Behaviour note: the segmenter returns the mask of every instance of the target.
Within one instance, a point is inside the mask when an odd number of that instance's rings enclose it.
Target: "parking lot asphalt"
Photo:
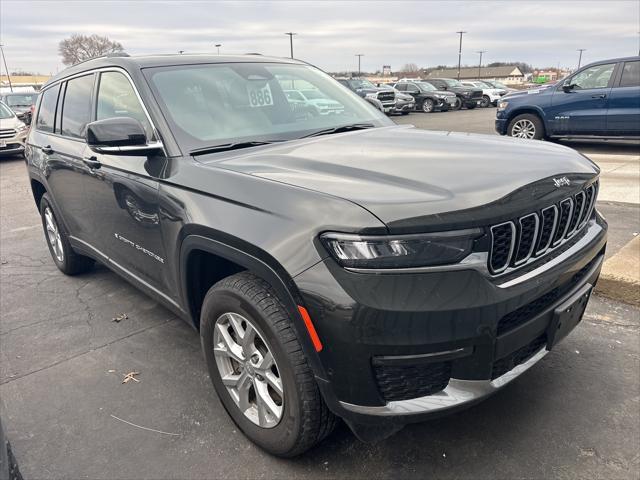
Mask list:
[[[49,256],[22,159],[0,160],[0,415],[25,478],[525,478],[639,478],[640,469],[640,309],[593,296],[582,324],[539,364],[493,397],[465,412],[408,427],[387,440],[374,445],[358,442],[344,425],[314,450],[295,460],[281,460],[263,453],[242,436],[225,412],[211,387],[201,354],[198,334],[175,316],[102,266],[79,277],[66,277],[57,271]],[[640,230],[638,204],[604,202],[597,205],[611,222],[609,252],[617,251]],[[448,122],[472,132],[492,110],[427,115],[415,114],[400,119],[426,128],[449,129]],[[124,374],[139,371],[138,382],[122,383]],[[112,321],[121,312],[129,317],[119,322]],[[610,151],[597,147],[606,156]]]

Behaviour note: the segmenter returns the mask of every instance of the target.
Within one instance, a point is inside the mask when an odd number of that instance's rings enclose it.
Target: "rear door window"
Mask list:
[[[84,138],[86,126],[91,120],[91,108],[92,94],[94,82],[94,74],[79,77],[68,81],[63,103],[61,133],[62,135],[77,138]]]
[[[54,133],[55,115],[60,85],[56,85],[44,91],[38,112],[38,116],[36,122],[36,129],[39,131],[49,133]]]
[[[620,83],[620,87],[635,87],[640,86],[640,61],[634,61],[630,62],[626,62],[624,66]]]

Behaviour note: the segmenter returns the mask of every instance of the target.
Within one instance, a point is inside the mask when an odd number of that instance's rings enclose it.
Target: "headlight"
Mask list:
[[[469,229],[456,231],[409,235],[385,236],[365,236],[337,233],[326,233],[320,236],[322,242],[336,261],[341,265],[348,268],[403,268],[442,265],[456,263],[468,256],[472,249],[474,240],[482,234],[481,229]]]
[[[508,101],[500,101],[499,103],[498,101],[497,109],[500,110],[505,110],[507,107],[509,103]]]

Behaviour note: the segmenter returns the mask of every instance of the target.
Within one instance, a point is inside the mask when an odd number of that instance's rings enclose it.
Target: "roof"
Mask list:
[[[111,55],[99,57],[79,63],[64,70],[49,80],[47,85],[73,75],[98,68],[118,66],[128,69],[138,69],[165,66],[230,63],[274,63],[305,64],[305,62],[289,58],[264,56],[259,54],[231,55],[199,54],[166,54],[162,55],[131,56],[125,55]]]
[[[524,76],[518,67],[514,65],[509,66],[493,67],[482,67],[480,78],[502,78],[512,76]],[[458,78],[458,70],[454,68],[455,69],[446,69],[434,70],[428,74],[427,78]],[[460,69],[460,79],[471,79],[478,78],[478,67],[465,67]]]

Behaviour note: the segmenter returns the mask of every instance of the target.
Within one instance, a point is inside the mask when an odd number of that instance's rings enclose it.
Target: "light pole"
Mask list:
[[[0,52],[2,55],[3,61],[7,75],[8,82],[9,84],[10,90],[13,94],[12,84],[11,83],[10,74],[9,70],[7,66],[6,59],[5,54],[4,56],[3,44],[0,44]]]
[[[579,57],[578,66],[577,68],[579,69],[581,65],[581,60],[583,51],[587,50],[585,49],[577,49],[578,52],[579,50]]]
[[[223,45],[221,44],[215,44],[215,46],[217,49],[217,55],[221,54],[220,53],[220,47]]]
[[[290,37],[290,56],[293,60],[293,36],[298,34],[293,32],[292,32],[288,32],[284,34],[287,35]]]
[[[479,53],[480,59],[479,58],[478,75],[478,76],[479,81],[481,77],[481,73],[482,59],[483,53],[486,53],[486,51],[478,51],[475,53]]]
[[[362,75],[361,74],[361,57],[365,55],[363,54],[356,54],[355,56],[359,57],[358,58],[358,76]]]
[[[461,79],[460,78],[461,59],[462,39],[463,34],[468,33],[465,31],[457,31],[456,34],[457,32],[460,36],[459,45],[459,59],[458,63],[457,80]]]

